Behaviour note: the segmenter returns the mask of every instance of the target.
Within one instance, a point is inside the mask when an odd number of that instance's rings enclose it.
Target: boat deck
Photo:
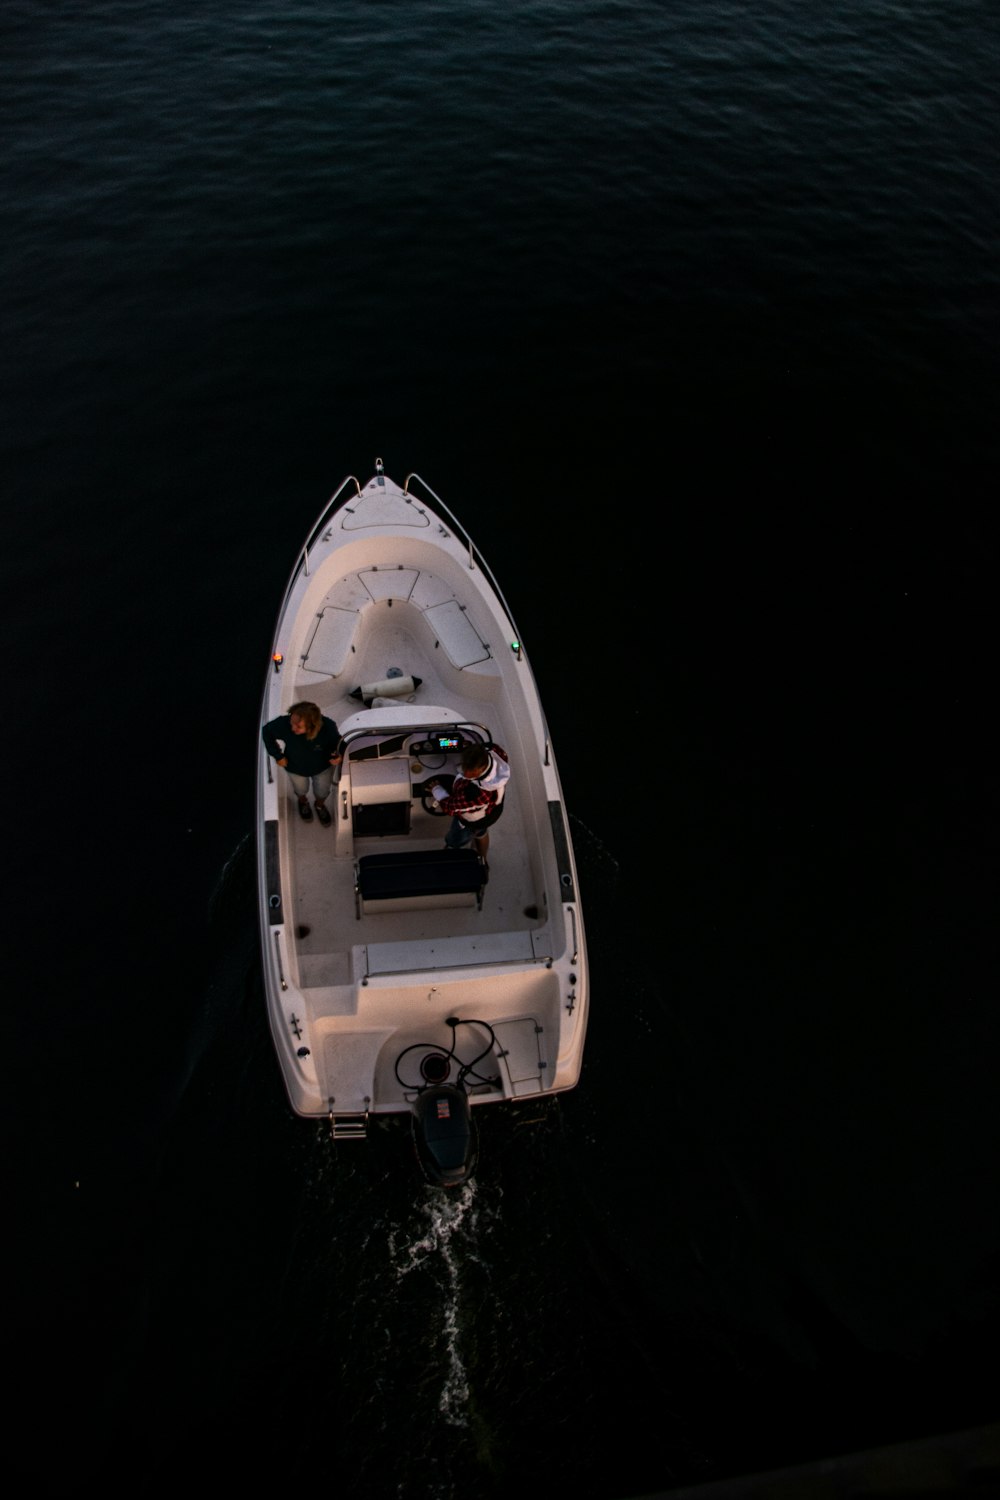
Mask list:
[[[298,962],[300,986],[314,990],[355,983],[369,967],[368,951],[396,944],[402,969],[413,959],[407,952],[416,944],[437,944],[439,955],[427,952],[427,967],[435,967],[444,941],[462,938],[479,946],[467,949],[462,962],[473,963],[477,954],[532,958],[530,932],[543,926],[554,893],[540,888],[541,873],[530,852],[538,846],[538,832],[525,821],[532,805],[517,729],[505,722],[507,702],[491,659],[457,673],[428,646],[422,614],[397,602],[396,608],[370,611],[364,631],[353,635],[358,650],[349,679],[338,682],[336,700],[329,702],[329,678],[313,692],[323,711],[343,727],[363,705],[349,696],[358,684],[386,678],[390,663],[420,676],[420,686],[396,704],[396,713],[412,713],[415,723],[436,704],[467,724],[479,724],[511,754],[513,772],[500,821],[490,830],[489,871],[481,903],[425,905],[418,909],[369,911],[355,898],[356,860],[366,855],[442,849],[451,819],[425,810],[420,795],[425,780],[459,770],[459,756],[438,754],[421,758],[412,752],[413,735],[399,753],[374,762],[358,760],[350,745],[327,802],[335,823],[329,828],[300,819],[290,783],[280,770],[275,773],[283,835],[283,863],[289,872],[284,919]],[[369,834],[359,830],[356,805],[396,800],[408,804],[408,832]],[[391,970],[388,953],[373,956]],[[339,1009],[344,998],[329,997]]]
[[[298,817],[290,787],[282,789],[289,854],[291,910],[285,912],[285,933],[296,993],[295,1007],[316,1047],[325,1096],[341,1115],[405,1106],[420,1085],[417,1057],[411,1057],[409,1087],[404,1087],[396,1063],[405,1052],[447,1049],[451,1038],[446,1016],[474,1017],[496,1027],[492,1082],[473,1081],[469,1092],[478,1099],[536,1093],[544,1089],[543,1037],[558,1036],[561,984],[547,962],[554,943],[546,892],[538,887],[521,801],[512,783],[502,818],[490,830],[489,868],[485,886],[466,894],[419,897],[414,909],[367,909],[357,890],[357,861],[370,854],[440,853],[451,819],[425,811],[418,792],[426,772],[407,755],[389,763],[418,775],[410,809],[410,833],[404,836],[354,836],[348,769],[328,803],[339,819],[330,829]],[[489,1036],[478,1023],[461,1027],[458,1060],[471,1063]],[[562,906],[556,901],[555,921],[565,922]],[[480,869],[474,854],[469,862],[473,873]]]
[[[411,833],[402,837],[349,837],[349,849],[337,854],[333,829],[325,829],[315,820],[307,824],[289,807],[288,831],[293,882],[293,909],[285,914],[295,933],[302,987],[339,985],[351,982],[351,954],[354,947],[438,942],[460,936],[477,941],[484,955],[513,950],[494,941],[500,934],[529,933],[544,921],[544,893],[535,889],[516,791],[514,786],[505,800],[504,815],[491,831],[488,878],[482,894],[482,904],[425,906],[412,910],[365,911],[355,894],[355,860],[367,854],[441,849],[451,819],[424,812],[418,797],[413,802]],[[527,957],[531,953],[530,941],[515,946]],[[330,799],[339,814],[341,804],[339,796]]]

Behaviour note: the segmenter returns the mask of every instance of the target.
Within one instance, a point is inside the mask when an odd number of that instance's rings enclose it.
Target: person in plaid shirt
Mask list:
[[[474,842],[476,851],[485,862],[489,844],[489,828],[500,819],[511,772],[507,752],[500,746],[473,745],[463,750],[461,758],[462,773],[456,777],[450,794],[435,778],[427,783],[442,812],[452,814],[452,823],[445,840],[446,847],[459,850]]]

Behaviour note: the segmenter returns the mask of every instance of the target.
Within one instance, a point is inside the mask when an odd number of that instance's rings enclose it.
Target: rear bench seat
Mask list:
[[[489,875],[484,863],[473,850],[437,849],[373,854],[359,857],[355,863],[356,916],[430,907],[482,906],[483,891]]]

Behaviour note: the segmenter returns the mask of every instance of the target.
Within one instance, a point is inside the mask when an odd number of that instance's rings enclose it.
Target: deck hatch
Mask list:
[[[462,668],[487,660],[490,655],[489,650],[459,604],[453,600],[427,608],[425,613],[427,620],[451,661],[457,667]]]
[[[309,670],[335,677],[343,671],[349,656],[351,643],[357,626],[358,614],[340,608],[326,607],[318,618],[316,625],[303,656],[303,663]]]

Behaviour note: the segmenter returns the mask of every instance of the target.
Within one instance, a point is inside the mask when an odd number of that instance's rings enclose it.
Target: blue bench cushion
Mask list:
[[[379,853],[360,857],[357,862],[357,889],[363,900],[398,899],[435,895],[478,893],[487,881],[488,872],[477,854],[471,850],[436,849],[427,851],[408,851],[400,853]]]

